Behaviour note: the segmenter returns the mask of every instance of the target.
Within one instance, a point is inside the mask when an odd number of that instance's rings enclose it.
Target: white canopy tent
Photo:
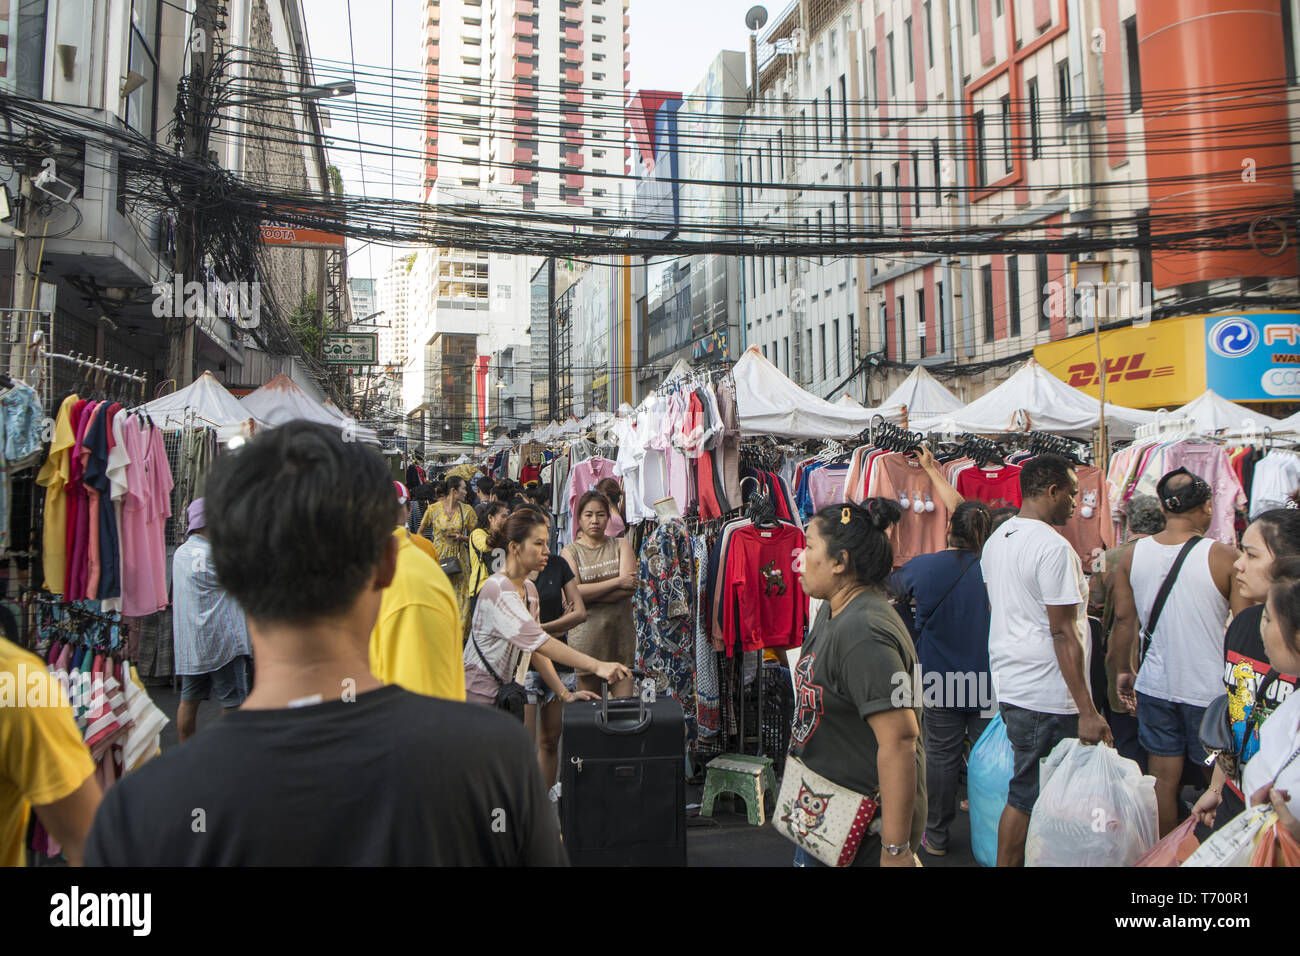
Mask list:
[[[184,388],[145,404],[141,409],[163,430],[177,430],[191,426],[213,426],[223,439],[239,434],[250,435],[254,427],[252,420],[256,417],[209,372],[205,371],[198,379]]]
[[[1266,428],[1276,432],[1285,430],[1287,420],[1280,420],[1227,400],[1210,389],[1184,406],[1169,412],[1169,418],[1190,420],[1195,423],[1195,431],[1201,434],[1224,434],[1228,435],[1257,434],[1262,436]]]
[[[860,410],[864,408],[863,406],[847,394],[843,394],[832,404],[852,410]]]
[[[1030,358],[1021,369],[996,388],[956,411],[926,419],[908,421],[911,429],[925,431],[991,433],[1034,430],[1085,438],[1090,436],[1100,419],[1101,405],[1100,401],[1064,383]],[[1154,421],[1155,413],[1107,403],[1105,409],[1108,434],[1117,438],[1132,438],[1137,425]]]
[[[786,376],[752,345],[741,357],[731,372],[736,386],[737,411],[742,434],[761,434],[800,439],[841,439],[855,436],[868,427],[873,414],[870,410],[850,408],[827,401],[808,392]]]
[[[379,445],[377,433],[341,412],[337,407],[319,402],[312,397],[287,375],[281,374],[238,401],[248,414],[255,418],[266,427],[277,427],[293,420],[302,419],[338,428],[353,440]]]
[[[873,412],[894,423],[901,423],[905,407],[910,428],[915,423],[953,414],[963,408],[965,403],[939,382],[923,367],[918,365],[900,385]]]

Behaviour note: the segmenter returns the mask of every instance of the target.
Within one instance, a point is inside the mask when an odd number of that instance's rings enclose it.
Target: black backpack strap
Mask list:
[[[1144,661],[1150,648],[1160,615],[1173,587],[1182,565],[1195,547],[1203,540],[1201,536],[1193,536],[1184,545],[1177,556],[1156,597],[1148,618],[1147,624],[1142,633],[1140,663]]]

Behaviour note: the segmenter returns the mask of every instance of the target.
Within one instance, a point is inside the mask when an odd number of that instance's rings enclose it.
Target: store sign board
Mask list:
[[[348,333],[325,335],[323,346],[325,364],[357,366],[365,365],[370,366],[379,364],[377,356],[378,333]]]
[[[346,237],[340,233],[329,231],[328,227],[331,221],[337,221],[337,228],[341,229],[344,225],[342,214],[331,216],[303,210],[303,216],[321,220],[320,226],[305,226],[278,219],[269,218],[261,223],[260,230],[261,240],[264,245],[295,248],[317,248],[342,250],[346,248]]]
[[[1267,402],[1300,400],[1300,313],[1258,312],[1207,315],[1203,317],[1207,386],[1229,400]]]
[[[1049,371],[1068,384],[1098,399],[1103,369],[1106,382],[1106,400],[1115,404],[1140,408],[1176,407],[1198,397],[1206,388],[1206,362],[1201,333],[1202,315],[1161,320],[1144,327],[1128,327],[1101,332],[1101,361],[1099,365],[1095,338],[1091,333],[1035,347],[1035,358]]]

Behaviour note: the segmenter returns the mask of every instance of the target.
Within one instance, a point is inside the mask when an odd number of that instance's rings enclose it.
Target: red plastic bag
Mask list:
[[[1275,821],[1271,826],[1264,830],[1260,835],[1250,862],[1251,867],[1300,867],[1300,845],[1287,829]]]
[[[1194,832],[1197,822],[1195,817],[1191,816],[1168,834],[1132,865],[1136,867],[1178,867],[1200,846],[1199,841]]]

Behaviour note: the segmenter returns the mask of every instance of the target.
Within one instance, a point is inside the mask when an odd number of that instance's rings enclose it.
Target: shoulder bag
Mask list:
[[[463,571],[462,564],[458,555],[452,555],[451,557],[443,558],[439,561],[440,566],[446,575],[450,578],[460,575]],[[465,535],[465,522],[463,506],[458,506],[458,510],[462,519],[462,535]]]
[[[1151,645],[1158,621],[1183,564],[1191,552],[1202,539],[1200,536],[1193,536],[1184,545],[1178,554],[1156,597],[1141,636],[1139,666],[1144,662]]]
[[[773,824],[783,836],[828,866],[843,867],[851,865],[879,807],[879,796],[865,796],[835,783],[810,769],[800,758],[790,755],[786,760]]]
[[[479,658],[486,670],[498,685],[498,692],[495,701],[495,707],[517,718],[520,722],[524,722],[527,693],[524,687],[515,680],[508,682],[502,680],[491,666],[482,652],[475,636],[471,630],[470,638]]]

